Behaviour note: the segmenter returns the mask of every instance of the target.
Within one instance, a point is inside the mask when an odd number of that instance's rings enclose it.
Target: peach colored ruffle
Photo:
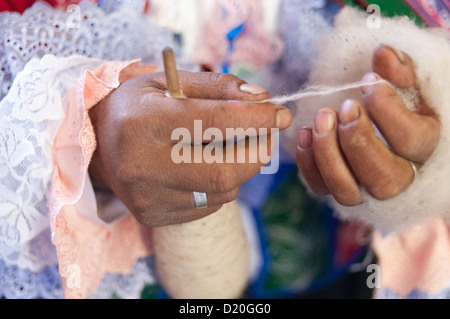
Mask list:
[[[88,166],[96,147],[95,134],[87,112],[124,81],[132,77],[156,71],[156,67],[140,65],[138,60],[129,62],[106,62],[94,71],[85,71],[69,98],[66,117],[55,139],[53,147],[53,155],[55,163],[55,171],[49,197],[51,216],[52,238],[57,250],[60,272],[62,279],[66,298],[86,298],[95,291],[106,273],[129,274],[137,259],[151,255],[150,229],[142,226],[128,213],[122,218],[109,224],[102,222],[97,216],[97,206],[94,192],[88,174]]]
[[[390,290],[400,297],[407,297],[413,290],[417,290],[432,294],[438,293],[448,286],[450,279],[450,226],[446,221],[440,218],[434,218],[422,224],[410,227],[398,233],[383,237],[379,234],[375,235],[373,240],[374,248],[378,256],[381,273],[381,288]]]

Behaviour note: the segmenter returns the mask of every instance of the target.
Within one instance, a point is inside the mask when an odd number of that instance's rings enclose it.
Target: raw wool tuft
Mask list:
[[[339,216],[344,219],[356,219],[371,225],[383,233],[395,231],[420,222],[429,217],[442,217],[450,221],[450,92],[448,88],[450,81],[450,45],[448,41],[448,35],[439,30],[420,28],[407,18],[382,18],[381,28],[369,28],[366,23],[368,15],[358,10],[348,7],[338,13],[333,30],[318,42],[318,59],[313,63],[309,85],[327,85],[331,86],[359,81],[365,73],[372,71],[372,57],[375,50],[382,44],[387,44],[410,55],[416,66],[416,74],[425,102],[440,115],[442,125],[440,142],[433,154],[420,169],[414,182],[402,193],[394,198],[383,201],[376,200],[364,191],[364,204],[354,207],[345,207],[331,200]],[[344,100],[350,98],[363,102],[360,88],[330,95],[298,100],[290,135],[291,141],[296,139],[300,127],[311,124],[318,109],[325,106],[337,109]],[[411,111],[415,108],[416,95],[414,91],[397,90]]]

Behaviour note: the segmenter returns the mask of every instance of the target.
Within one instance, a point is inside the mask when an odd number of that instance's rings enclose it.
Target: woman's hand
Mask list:
[[[240,185],[258,172],[267,162],[262,162],[260,158],[254,163],[248,160],[250,155],[259,152],[252,143],[247,143],[243,146],[246,157],[245,163],[231,162],[225,158],[225,150],[223,156],[223,163],[206,163],[204,158],[200,163],[178,163],[173,159],[172,149],[180,140],[172,140],[172,133],[177,129],[189,130],[192,140],[195,136],[194,121],[201,120],[201,142],[205,144],[215,139],[202,136],[206,129],[215,128],[221,131],[225,141],[227,127],[231,129],[240,128],[245,129],[254,128],[257,133],[262,128],[270,129],[275,128],[283,129],[289,126],[292,119],[289,110],[282,106],[270,104],[251,104],[242,101],[260,101],[269,97],[266,90],[258,86],[248,84],[232,75],[212,73],[195,73],[179,71],[180,87],[187,99],[176,99],[166,95],[167,88],[164,73],[155,73],[128,80],[91,110],[90,115],[96,134],[98,145],[90,166],[90,176],[94,182],[110,189],[117,195],[139,222],[148,226],[157,226],[182,223],[198,219],[216,211],[225,203],[232,201],[237,197]],[[194,203],[193,192],[203,192],[207,194],[208,208],[196,209]],[[189,144],[189,149],[194,154],[194,145]],[[222,141],[216,137],[215,141],[222,145]]]
[[[383,83],[362,87],[364,105],[352,100],[347,100],[341,105],[338,112],[330,108],[322,108],[316,115],[313,125],[304,128],[300,131],[296,156],[299,169],[305,180],[313,191],[319,194],[330,194],[342,205],[351,206],[360,204],[362,200],[360,186],[377,199],[384,200],[394,197],[404,190],[412,183],[415,173],[410,161],[419,168],[433,152],[439,140],[440,132],[440,121],[436,113],[424,103],[421,95],[415,112],[408,110],[396,93],[389,85]],[[409,56],[388,46],[381,46],[375,53],[373,59],[373,73],[366,74],[363,80],[372,82],[376,76],[383,78],[402,89],[416,88],[420,91],[416,80],[414,64]],[[376,136],[373,123],[378,129],[389,146]]]

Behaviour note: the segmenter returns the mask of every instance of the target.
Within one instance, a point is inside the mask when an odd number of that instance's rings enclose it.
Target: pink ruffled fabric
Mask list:
[[[106,62],[94,71],[86,71],[78,82],[69,99],[66,117],[54,141],[53,152],[55,171],[49,197],[51,215],[52,239],[56,247],[63,284],[66,298],[86,298],[95,291],[106,273],[129,274],[137,259],[151,255],[151,229],[142,226],[127,212],[123,218],[109,224],[102,222],[97,216],[97,205],[95,195],[88,174],[88,166],[96,147],[95,134],[87,112],[124,81],[132,77],[156,71],[156,67],[139,65],[137,60],[130,62]]]
[[[436,218],[430,220],[425,223],[408,228],[398,233],[383,237],[378,233],[374,238],[374,248],[377,254],[381,271],[381,289],[388,289],[401,297],[406,297],[414,290],[431,294],[435,294],[440,292],[450,284],[450,226],[446,221],[440,218]]]

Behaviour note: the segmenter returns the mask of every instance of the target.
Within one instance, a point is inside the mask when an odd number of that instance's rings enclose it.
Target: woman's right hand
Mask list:
[[[263,103],[259,104],[246,102],[260,101],[269,98],[267,91],[261,87],[248,84],[233,75],[203,72],[197,73],[179,71],[180,87],[187,98],[181,99],[168,96],[164,73],[154,73],[130,79],[121,84],[118,88],[96,105],[89,113],[97,138],[97,147],[90,165],[90,175],[93,182],[108,188],[123,202],[138,221],[146,226],[158,226],[188,222],[208,215],[218,210],[222,204],[232,201],[237,197],[240,185],[258,172],[268,162],[262,162],[260,156],[255,163],[248,161],[250,154],[259,154],[251,142],[246,144],[245,149],[246,158],[245,163],[227,162],[224,154],[223,163],[206,163],[204,159],[199,163],[176,163],[173,158],[172,149],[179,140],[172,140],[172,133],[179,128],[189,132],[194,140],[194,121],[201,120],[203,132],[209,128],[218,128],[226,138],[226,128],[257,129],[266,128],[269,133],[272,128],[285,129],[290,125],[292,118],[289,110],[283,106]],[[196,210],[192,192],[203,192],[207,194],[208,207]],[[206,144],[212,140],[206,138],[201,141]],[[188,147],[194,153],[193,144]]]

